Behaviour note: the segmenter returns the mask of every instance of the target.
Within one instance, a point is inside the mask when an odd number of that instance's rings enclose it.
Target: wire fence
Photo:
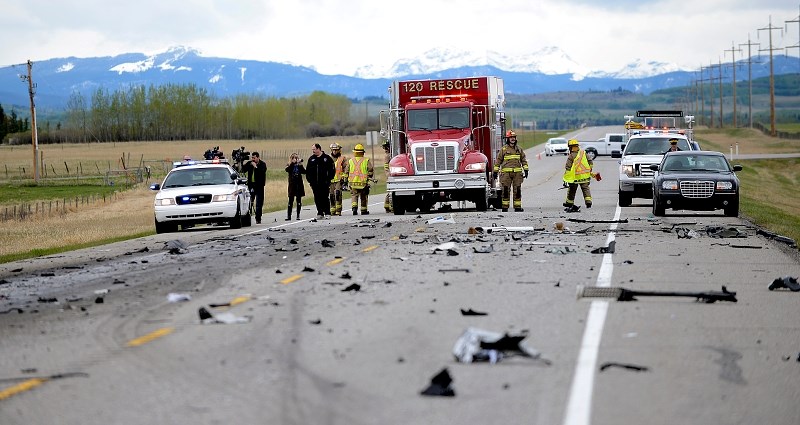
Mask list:
[[[97,194],[50,200],[15,204],[2,207],[2,213],[0,216],[0,221],[5,222],[18,220],[18,221],[31,219],[39,217],[46,217],[63,216],[71,212],[75,212],[80,209],[91,208],[96,208],[104,204],[113,202],[118,199],[118,192],[113,192],[106,194]]]

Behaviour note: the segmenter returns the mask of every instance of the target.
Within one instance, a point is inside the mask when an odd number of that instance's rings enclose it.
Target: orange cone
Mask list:
[[[541,160],[541,153],[538,153],[537,156],[537,160]]]

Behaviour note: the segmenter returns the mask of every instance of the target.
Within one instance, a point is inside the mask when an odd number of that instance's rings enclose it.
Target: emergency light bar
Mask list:
[[[683,117],[683,111],[654,110],[643,110],[641,111],[637,111],[637,117],[674,117],[672,118],[679,117]]]

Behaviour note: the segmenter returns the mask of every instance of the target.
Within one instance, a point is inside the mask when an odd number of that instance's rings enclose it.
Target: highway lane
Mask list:
[[[372,196],[371,215],[285,223],[279,213],[270,214],[262,225],[240,230],[194,230],[94,248],[67,255],[2,265],[0,316],[0,391],[18,391],[0,398],[0,423],[126,424],[141,423],[441,423],[470,422],[555,424],[670,423],[797,423],[799,327],[791,317],[797,306],[797,293],[766,290],[774,277],[800,274],[799,261],[781,246],[758,236],[744,221],[717,213],[669,213],[663,218],[652,218],[648,201],[639,200],[625,210],[616,208],[616,160],[601,156],[594,162],[604,178],[592,184],[594,207],[576,214],[562,213],[564,190],[559,190],[564,157],[537,157],[539,146],[528,151],[531,173],[524,185],[523,213],[453,211],[453,223],[427,224],[428,219],[451,212],[397,216],[382,213],[382,195]],[[525,341],[552,363],[516,357],[495,364],[457,364],[452,353],[454,342],[469,325],[498,332],[527,333]],[[650,290],[719,290],[723,284],[737,293],[739,303],[700,304],[688,299],[644,298],[635,302],[576,300],[577,285],[607,285]],[[419,396],[432,376],[446,367],[453,379],[454,399]],[[200,325],[197,310],[204,306],[213,312],[251,318],[247,324]],[[469,226],[530,226],[539,230],[529,234],[468,234]],[[748,238],[713,239],[703,233],[705,226],[733,226],[747,233]],[[189,246],[184,254],[167,254],[163,242],[178,237]],[[672,225],[697,231],[699,238],[679,240]],[[189,293],[190,302],[167,303],[168,292]],[[602,365],[613,362],[648,367],[642,372]],[[617,243],[614,254],[591,254],[613,239]],[[79,373],[31,384],[31,378],[71,373]],[[433,248],[455,240],[454,255]],[[487,316],[461,316],[461,308],[488,312]],[[40,297],[57,297],[59,304],[35,302]],[[231,308],[212,308],[208,305],[233,300]],[[553,230],[558,221],[570,228],[565,234]],[[110,289],[99,305],[95,290]],[[588,313],[605,308],[602,322]],[[342,291],[353,282],[361,285],[360,291]],[[597,223],[618,218],[627,223]]]

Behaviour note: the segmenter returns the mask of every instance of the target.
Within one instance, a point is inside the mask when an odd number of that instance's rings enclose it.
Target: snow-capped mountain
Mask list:
[[[171,84],[191,84],[207,91],[210,95],[222,98],[243,94],[273,96],[297,96],[319,90],[353,98],[384,97],[388,86],[396,79],[458,78],[478,75],[493,75],[504,78],[507,93],[526,94],[559,91],[605,91],[621,89],[647,94],[655,90],[691,84],[694,74],[693,70],[681,70],[673,64],[635,60],[617,72],[602,72],[585,69],[558,48],[552,47],[528,54],[506,55],[491,51],[465,51],[441,48],[431,50],[418,57],[399,60],[389,67],[361,67],[352,75],[322,75],[310,67],[282,63],[208,57],[189,47],[180,46],[154,53],[128,53],[110,57],[81,58],[69,57],[39,61],[34,64],[33,81],[37,83],[36,102],[41,107],[63,108],[76,92],[88,100],[98,90],[128,90],[132,87]],[[27,105],[29,101],[26,86],[20,83],[18,66],[0,67],[0,103],[4,105]],[[775,74],[796,73],[796,59],[776,55]],[[769,64],[761,63],[753,67],[753,78],[769,75]]]

